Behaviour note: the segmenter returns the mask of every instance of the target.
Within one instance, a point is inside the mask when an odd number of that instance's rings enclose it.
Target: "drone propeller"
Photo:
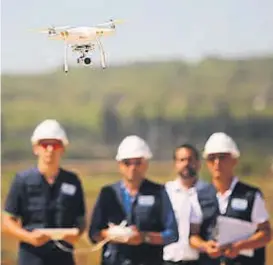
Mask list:
[[[120,19],[115,20],[111,19],[109,21],[101,24],[98,24],[98,26],[107,26],[111,25],[115,26],[115,24],[120,24],[124,23],[124,21]]]
[[[37,29],[38,32],[45,33],[54,32],[67,29],[72,27],[70,26],[61,26],[57,27],[53,26],[51,26],[47,28],[43,28]]]
[[[117,24],[121,24],[124,23],[124,20],[120,19],[115,19],[117,20],[110,19],[110,22]]]

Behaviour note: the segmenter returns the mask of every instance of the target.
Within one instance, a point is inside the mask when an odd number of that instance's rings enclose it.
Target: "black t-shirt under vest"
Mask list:
[[[257,192],[261,194],[260,190],[254,187],[241,182],[238,182],[235,186],[230,196],[226,212],[226,213],[222,215],[242,220],[251,222],[251,215],[255,198]],[[217,216],[221,215],[219,209],[219,207],[216,195],[216,191],[213,185],[210,185],[198,191],[198,199],[202,210],[203,216],[203,222],[201,226],[201,231],[200,236],[205,240],[215,239],[215,228]],[[265,247],[256,249],[253,257],[248,257],[240,255],[236,258],[231,260],[226,258],[226,265],[265,265]],[[213,259],[205,254],[201,254],[200,261],[200,265],[220,265],[220,259]],[[239,204],[243,207],[235,207]]]

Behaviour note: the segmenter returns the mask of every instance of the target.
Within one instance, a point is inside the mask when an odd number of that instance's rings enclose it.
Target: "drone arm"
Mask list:
[[[97,36],[96,38],[98,45],[98,46],[100,50],[101,60],[102,68],[106,68],[106,63],[105,54],[102,43],[101,42],[99,38]]]
[[[68,45],[66,41],[64,43],[64,70],[66,74],[68,71],[68,62],[67,53]]]

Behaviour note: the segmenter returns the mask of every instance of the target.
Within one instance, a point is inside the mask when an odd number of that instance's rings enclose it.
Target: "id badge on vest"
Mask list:
[[[138,204],[139,206],[150,207],[154,205],[155,201],[155,197],[152,195],[140,195],[138,198]]]
[[[140,227],[146,227],[146,225],[150,224],[152,216],[153,209],[155,204],[155,197],[152,195],[140,195],[138,198],[137,202],[136,217],[137,222]]]
[[[61,186],[61,192],[64,194],[72,196],[75,194],[76,190],[76,186],[68,183],[63,183]]]
[[[248,201],[246,199],[238,198],[233,198],[231,201],[231,208],[238,211],[245,211],[247,209],[248,205]]]

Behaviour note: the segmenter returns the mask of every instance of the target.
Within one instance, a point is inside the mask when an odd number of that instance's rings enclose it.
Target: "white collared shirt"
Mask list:
[[[269,215],[266,209],[265,202],[260,193],[256,192],[251,215],[251,222],[258,224],[262,223],[268,220],[269,220]],[[229,189],[222,194],[218,192],[217,192],[216,196],[217,196],[219,206],[219,210],[221,214],[225,214],[226,212],[229,201],[229,199],[235,187],[238,182],[239,181],[237,177],[234,177],[231,184]],[[199,215],[200,205],[197,207],[193,205],[192,206],[190,221],[192,223],[201,223],[203,219],[200,219],[200,213]],[[200,222],[197,221],[200,220]]]
[[[269,219],[269,215],[266,209],[264,200],[258,192],[255,194],[255,198],[252,210],[251,216],[251,220],[252,222],[257,224],[262,223],[268,220]],[[222,194],[218,192],[217,191],[217,196],[219,207],[219,209],[221,214],[225,214],[226,212],[230,196],[239,180],[238,179],[237,177],[234,177],[231,184],[229,189]]]
[[[175,262],[185,260],[197,260],[199,257],[199,252],[196,250],[190,247],[189,243],[190,221],[191,211],[194,207],[195,211],[194,217],[198,220],[198,224],[202,219],[202,215],[201,208],[198,202],[198,199],[196,189],[199,185],[204,185],[204,182],[198,180],[195,186],[189,189],[183,187],[179,179],[175,179],[177,180],[167,182],[165,185],[166,190],[168,194],[174,210],[178,226],[179,234],[179,240],[176,242],[171,244],[164,247],[164,260],[173,261]]]
[[[230,196],[235,187],[238,182],[238,178],[236,177],[234,177],[231,184],[229,189],[227,190],[222,194],[219,192],[218,191],[216,195],[218,200],[219,210],[221,214],[225,214],[225,213],[227,209],[228,204]]]

